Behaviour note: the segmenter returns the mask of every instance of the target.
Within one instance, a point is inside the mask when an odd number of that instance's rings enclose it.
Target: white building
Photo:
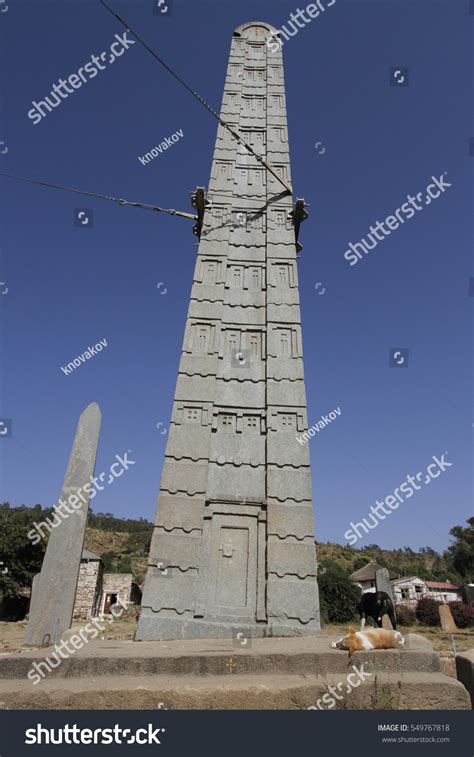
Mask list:
[[[451,583],[441,582],[426,581],[415,576],[398,578],[392,582],[396,603],[404,605],[415,606],[419,599],[427,597],[443,603],[454,601],[460,601],[462,598],[461,588]]]
[[[396,604],[415,606],[419,599],[428,595],[427,587],[423,580],[415,576],[405,577],[392,581],[392,585],[395,597]]]

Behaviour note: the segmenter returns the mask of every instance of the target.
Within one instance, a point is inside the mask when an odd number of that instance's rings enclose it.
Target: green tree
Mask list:
[[[46,542],[42,540],[36,544],[28,538],[28,534],[35,521],[39,522],[52,514],[52,508],[43,509],[40,505],[30,508],[23,506],[11,508],[9,503],[5,502],[0,507],[0,559],[3,564],[0,568],[0,592],[5,597],[16,597],[21,589],[30,587],[34,575],[40,571],[46,547]]]
[[[337,623],[345,623],[354,619],[361,594],[360,588],[351,580],[349,573],[333,560],[322,561],[319,568],[318,577],[322,618],[324,622]]]
[[[454,569],[462,578],[467,583],[473,582],[474,578],[474,517],[470,517],[467,521],[469,527],[455,526],[450,530],[450,534],[454,539],[454,544],[450,545],[445,553],[445,557],[451,564]]]

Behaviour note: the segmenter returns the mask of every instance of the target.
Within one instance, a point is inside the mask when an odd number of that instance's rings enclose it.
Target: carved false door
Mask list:
[[[255,620],[257,597],[257,518],[251,517],[215,514],[211,522],[209,565],[206,598],[206,615],[223,616],[234,616]]]

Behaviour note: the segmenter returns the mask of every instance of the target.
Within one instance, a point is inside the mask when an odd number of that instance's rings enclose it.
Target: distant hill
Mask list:
[[[89,512],[84,547],[103,558],[107,572],[132,572],[135,580],[142,584],[146,573],[148,554],[154,525],[145,519],[129,519],[119,518],[109,513],[97,513]],[[392,550],[384,550],[373,544],[360,549],[329,543],[316,544],[318,561],[322,569],[326,563],[335,562],[350,573],[372,560],[401,576],[416,575],[423,579],[463,583],[461,576],[455,570],[448,551],[441,555],[428,546],[416,552],[408,547]],[[52,508],[42,508],[39,504],[30,509],[24,506],[12,507],[6,502],[0,506],[0,558],[10,568],[7,574],[0,573],[0,592],[12,595],[18,594],[21,588],[30,586],[33,575],[40,570],[46,544],[43,540],[34,546],[26,535],[35,522],[39,523],[52,515]],[[464,531],[459,525],[453,529],[458,532]],[[471,531],[464,529],[468,535],[471,540]]]
[[[429,547],[423,548],[416,552],[407,547],[394,550],[386,550],[374,545],[358,549],[357,548],[329,543],[317,543],[317,555],[318,561],[322,567],[328,561],[334,561],[351,573],[364,565],[371,560],[401,576],[417,576],[425,580],[442,581],[448,581],[460,584],[464,583],[461,576],[454,570],[446,558]]]
[[[359,549],[328,542],[316,544],[318,562],[323,566],[328,561],[335,561],[350,573],[372,560],[401,576],[415,575],[426,580],[451,581],[455,583],[462,583],[461,577],[454,571],[445,558],[434,550],[427,547],[416,552],[407,547],[395,550],[385,550],[373,544]],[[110,514],[102,515],[90,514],[85,542],[87,548],[103,557],[109,570],[124,570],[125,565],[130,565],[137,580],[141,580],[145,573],[153,526],[150,522],[142,519],[138,521],[116,518]]]

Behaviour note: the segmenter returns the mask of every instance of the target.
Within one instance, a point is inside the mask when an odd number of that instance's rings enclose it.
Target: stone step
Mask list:
[[[435,673],[441,671],[439,656],[429,648],[417,648],[397,650],[379,650],[355,653],[350,662],[347,652],[330,648],[328,637],[308,637],[291,639],[253,639],[250,647],[236,649],[230,640],[203,640],[160,642],[104,641],[93,641],[65,659],[49,673],[47,677],[62,678],[73,678],[109,676],[176,675],[226,676],[231,658],[234,675],[319,675],[350,672],[352,664],[360,665],[365,664],[368,670],[390,673],[414,671]],[[35,662],[43,669],[42,661],[53,653],[53,648],[34,651],[24,651],[19,654],[0,655],[0,679],[25,678]]]
[[[102,676],[85,678],[46,678],[35,686],[27,679],[5,679],[0,682],[0,709],[71,710],[98,709],[172,709],[215,710],[219,709],[252,710],[281,709],[287,710],[315,708],[314,713],[319,709],[441,709],[471,709],[468,691],[457,681],[440,673],[409,672],[405,673],[378,673],[347,693],[347,675],[329,674],[324,676],[302,675],[270,675],[232,674],[212,676],[188,675],[172,676],[160,675],[150,676],[111,675],[105,680]],[[340,698],[321,701],[331,685]]]

